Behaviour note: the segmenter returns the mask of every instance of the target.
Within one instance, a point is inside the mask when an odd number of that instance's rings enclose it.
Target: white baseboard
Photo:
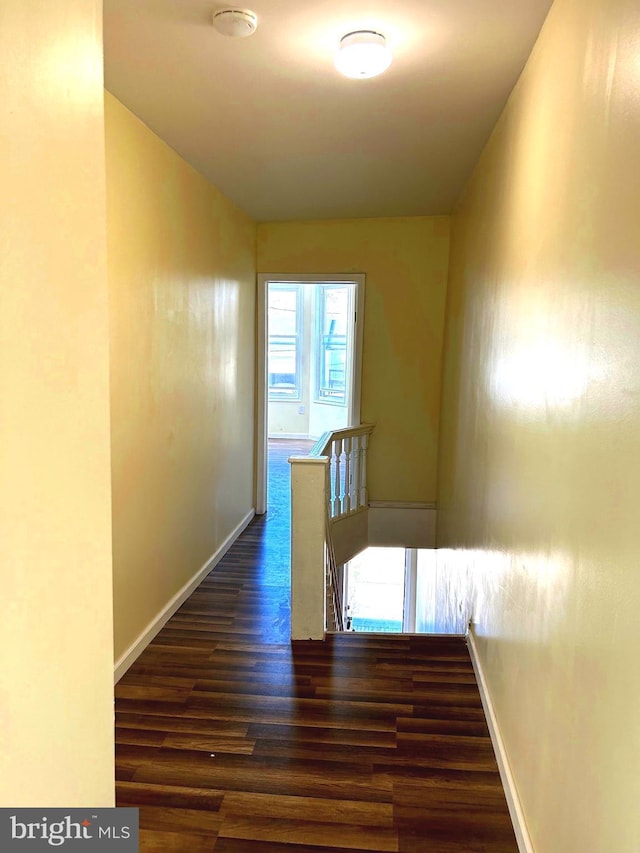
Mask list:
[[[435,548],[436,514],[436,505],[431,503],[379,501],[369,501],[368,534],[369,546],[380,546],[414,548]]]
[[[311,436],[307,433],[284,433],[276,432],[278,433],[268,434],[268,440],[276,440],[280,439],[287,440],[305,440],[316,441],[318,437]]]
[[[473,667],[476,677],[487,722],[507,802],[508,807],[520,853],[535,853],[527,827],[523,810],[513,776],[495,712],[479,657],[474,633],[471,625],[467,634],[467,642]]]
[[[209,572],[213,569],[252,520],[256,512],[252,508],[215,552],[184,586],[176,593],[159,613],[145,628],[134,642],[121,656],[115,663],[114,683],[117,683],[172,616],[186,600]]]

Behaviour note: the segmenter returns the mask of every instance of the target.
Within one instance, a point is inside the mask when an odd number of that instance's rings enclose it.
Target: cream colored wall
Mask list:
[[[113,697],[107,285],[106,279],[101,4],[98,0],[3,0],[0,29],[0,278],[2,293],[0,300],[0,560],[2,567],[2,614],[0,624],[0,807],[109,806],[113,804]]]
[[[640,668],[638,664],[640,439],[640,6],[635,0],[556,0],[524,73],[482,157],[453,220],[440,463],[439,541],[446,549],[440,563],[475,625],[481,657],[536,853],[631,853],[640,849]]]
[[[108,260],[110,297],[115,645],[116,660],[213,554],[253,507],[254,462],[253,457],[255,325],[255,225],[237,208],[111,96],[106,95],[106,123]]]
[[[369,497],[374,500],[431,502],[435,500],[440,387],[440,372],[449,239],[449,219],[445,216],[276,223],[258,225],[257,271],[267,273],[327,273],[358,272],[367,274],[363,355],[361,421],[375,423],[368,459]]]

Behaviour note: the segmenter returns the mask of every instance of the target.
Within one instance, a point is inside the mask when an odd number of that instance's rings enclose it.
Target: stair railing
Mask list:
[[[325,433],[314,446],[307,457],[290,457],[291,471],[291,616],[292,639],[323,639],[328,626],[333,630],[343,630],[343,613],[342,590],[333,548],[331,529],[334,523],[348,516],[366,510],[368,505],[366,454],[373,425],[365,424]]]
[[[374,428],[372,424],[364,424],[358,426],[327,432],[319,439],[310,452],[309,456],[328,457],[329,463],[328,517],[331,522],[367,507],[368,503],[366,468],[367,450],[370,436]]]

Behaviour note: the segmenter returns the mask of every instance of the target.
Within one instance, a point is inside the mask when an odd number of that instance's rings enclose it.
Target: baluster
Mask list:
[[[352,483],[351,474],[352,441],[351,436],[344,439],[345,465],[344,490],[343,513],[349,513],[352,507],[351,500]]]
[[[368,436],[365,434],[361,436],[359,453],[360,451],[360,469],[359,473],[360,477],[359,482],[359,506],[366,506],[368,501],[366,482],[366,454],[368,443]]]
[[[351,509],[355,510],[360,507],[359,494],[360,460],[361,448],[360,450],[361,436],[354,436],[352,446],[351,482]]]
[[[333,507],[332,516],[334,518],[341,515],[342,503],[342,497],[341,474],[340,467],[342,451],[342,439],[334,439],[334,445],[335,471]]]
[[[331,519],[332,515],[333,496],[332,489],[331,462],[331,458],[329,463],[326,467],[326,471],[325,473],[326,477],[325,486],[326,490],[327,512],[327,519]]]
[[[329,463],[327,475],[328,479],[328,490],[327,494],[328,498],[328,516],[329,518],[333,517],[333,510],[335,498],[335,461],[334,444],[332,440],[325,450],[325,454],[329,456]]]
[[[328,548],[325,542],[325,592],[326,596],[325,600],[326,608],[326,622],[329,630],[336,630],[334,613],[335,609],[333,602],[333,594],[331,568]]]

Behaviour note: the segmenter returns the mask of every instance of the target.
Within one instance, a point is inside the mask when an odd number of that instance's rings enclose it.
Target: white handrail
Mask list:
[[[344,438],[363,435],[363,434],[370,435],[374,428],[374,424],[361,424],[359,425],[325,432],[311,449],[308,456],[318,456],[327,455],[327,449],[334,438]]]
[[[311,450],[309,456],[314,457],[328,457],[330,461],[330,488],[328,509],[330,522],[366,508],[368,500],[366,481],[366,454],[370,435],[375,427],[370,423],[327,432],[319,439]]]

